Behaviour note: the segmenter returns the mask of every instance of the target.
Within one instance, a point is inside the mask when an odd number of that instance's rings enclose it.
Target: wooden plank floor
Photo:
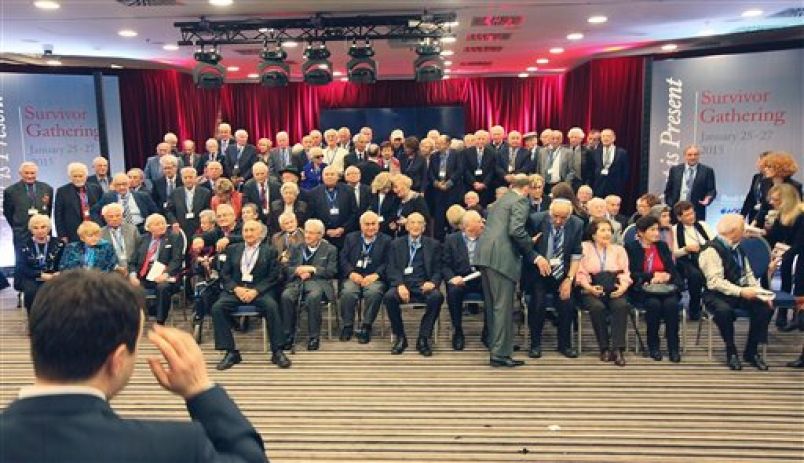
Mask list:
[[[292,356],[293,368],[286,370],[275,369],[261,351],[262,343],[258,329],[237,336],[245,362],[224,373],[213,370],[220,355],[212,349],[210,331],[202,345],[214,381],[224,385],[265,439],[272,462],[339,462],[343,461],[418,462],[577,461],[687,462],[804,461],[804,371],[785,368],[783,363],[797,357],[802,339],[800,333],[781,334],[771,327],[770,372],[758,372],[749,367],[741,372],[730,372],[723,364],[722,344],[717,340],[714,361],[707,360],[705,348],[693,346],[696,324],[688,324],[688,350],[681,364],[654,361],[629,354],[625,369],[599,362],[594,354],[594,340],[587,320],[584,327],[584,356],[570,361],[553,352],[555,330],[549,325],[545,328],[545,357],[513,370],[491,369],[479,340],[480,323],[475,316],[466,321],[468,344],[465,352],[452,352],[444,326],[433,358],[422,358],[412,348],[401,356],[390,356],[390,339],[378,337],[367,345],[324,340],[321,352],[301,351]],[[32,377],[22,309],[17,309],[15,293],[7,290],[0,295],[0,405],[5,406]],[[156,351],[145,343],[131,383],[112,405],[122,416],[158,419],[188,419],[182,401],[157,387],[143,359]],[[409,337],[415,340],[417,314],[407,313]],[[738,344],[742,346],[747,325],[738,321]],[[179,312],[173,314],[176,326],[187,327]]]

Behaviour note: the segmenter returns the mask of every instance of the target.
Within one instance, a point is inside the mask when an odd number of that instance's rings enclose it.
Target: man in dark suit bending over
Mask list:
[[[164,360],[149,357],[148,362],[152,372],[161,386],[185,399],[193,423],[124,419],[118,417],[107,403],[128,384],[137,361],[138,342],[143,332],[143,294],[118,275],[88,270],[75,270],[57,276],[39,291],[29,319],[29,332],[36,381],[34,385],[22,389],[17,399],[0,416],[0,461],[27,462],[135,461],[155,463],[160,462],[196,461],[267,462],[262,439],[222,388],[213,384],[208,377],[203,354],[190,335],[177,329],[156,326],[146,336],[163,354]]]
[[[696,216],[700,220],[706,220],[706,208],[715,198],[717,194],[714,170],[710,167],[699,163],[700,153],[698,146],[691,145],[685,148],[684,153],[685,163],[674,166],[670,169],[664,194],[666,204],[673,206],[680,200],[689,201],[694,205]]]

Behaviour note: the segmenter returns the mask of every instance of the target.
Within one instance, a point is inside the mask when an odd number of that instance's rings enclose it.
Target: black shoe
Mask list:
[[[430,346],[429,339],[425,337],[419,337],[417,341],[417,349],[419,353],[423,356],[427,357],[432,356],[432,347]]]
[[[345,326],[342,330],[339,339],[339,341],[344,342],[350,341],[354,333],[353,330],[352,326]]]
[[[563,355],[568,358],[577,358],[579,355],[577,350],[571,347],[567,348],[563,348],[558,351]]]
[[[768,366],[764,360],[761,354],[758,353],[751,356],[744,356],[744,360],[753,366],[757,369],[761,371],[768,371]]]
[[[307,350],[310,351],[315,351],[319,350],[320,346],[320,338],[318,337],[313,337],[308,340]]]
[[[678,363],[681,361],[681,357],[679,352],[678,351],[670,350],[668,356],[669,356],[669,360],[674,363]]]
[[[394,355],[399,355],[403,353],[408,346],[408,342],[406,336],[398,336],[392,348],[391,353]]]
[[[463,332],[456,331],[453,335],[452,340],[452,344],[453,350],[460,351],[464,350],[465,346],[465,338]]]
[[[528,353],[528,357],[533,358],[540,358],[542,355],[542,349],[540,344],[531,344],[530,349]]]
[[[653,350],[650,350],[649,356],[654,360],[657,361],[661,361],[663,358],[661,351],[657,349]]]
[[[203,319],[195,317],[192,322],[193,330],[193,338],[197,344],[202,344]]]
[[[779,326],[779,330],[783,332],[789,332],[803,329],[804,327],[801,322],[801,317],[796,317],[787,324],[787,325],[780,327]]]
[[[217,365],[216,369],[221,371],[226,370],[230,368],[236,364],[241,363],[242,359],[241,354],[237,351],[227,351],[224,356]]]
[[[292,336],[288,336],[286,342],[282,347],[283,350],[290,350],[292,349],[295,342],[295,340]]]
[[[291,362],[289,358],[281,351],[274,352],[271,356],[271,363],[276,364],[280,368],[288,368],[291,366]]]
[[[610,355],[611,353],[607,350],[602,350],[599,355],[600,361],[604,362],[608,362],[612,360],[610,360]]]
[[[804,368],[804,354],[800,356],[795,360],[787,363],[786,366],[792,368]]]
[[[736,354],[729,354],[727,358],[727,364],[730,370],[737,371],[742,370],[742,366],[738,355]]]
[[[362,329],[357,332],[356,336],[359,344],[366,344],[370,342],[372,329],[371,325],[363,325]]]
[[[512,359],[511,357],[504,357],[490,356],[490,366],[495,367],[507,367],[511,368],[521,366],[525,364],[524,361]]]
[[[616,366],[621,366],[621,367],[626,365],[626,362],[623,351],[622,349],[617,349],[614,353],[614,357],[613,361]]]

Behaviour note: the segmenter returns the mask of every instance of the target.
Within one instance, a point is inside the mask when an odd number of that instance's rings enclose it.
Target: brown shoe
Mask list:
[[[610,353],[609,351],[604,349],[600,353],[600,361],[606,362],[611,361],[610,358]]]
[[[614,364],[621,367],[626,365],[626,361],[622,350],[620,349],[619,349],[613,352],[612,351],[613,358]]]

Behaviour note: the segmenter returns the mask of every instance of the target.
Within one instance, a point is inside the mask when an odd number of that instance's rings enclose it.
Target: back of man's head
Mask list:
[[[59,382],[71,382],[89,379],[99,371],[109,355],[123,343],[130,353],[135,351],[140,329],[141,310],[144,305],[143,293],[116,273],[102,273],[96,270],[73,270],[62,273],[45,284],[38,292],[29,317],[29,331],[34,369],[37,378]]]

